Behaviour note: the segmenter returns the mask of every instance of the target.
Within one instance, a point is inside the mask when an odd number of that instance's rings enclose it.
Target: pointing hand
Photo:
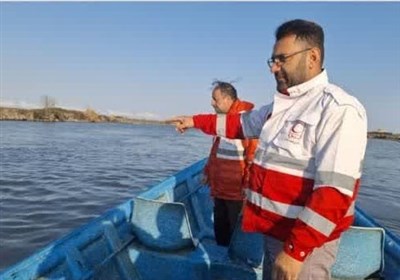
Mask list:
[[[194,126],[193,116],[179,116],[165,121],[165,123],[170,124],[174,124],[176,128],[177,131],[181,133],[184,133],[187,129],[195,127]]]

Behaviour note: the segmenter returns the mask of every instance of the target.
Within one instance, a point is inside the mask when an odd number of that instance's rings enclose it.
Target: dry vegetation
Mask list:
[[[162,123],[161,121],[140,119],[136,119],[119,116],[108,116],[99,114],[92,109],[89,108],[84,111],[70,110],[54,107],[55,108],[32,109],[8,108],[4,107],[0,107],[0,120],[34,121],[53,122],[109,122],[122,123],[145,124],[158,124]]]

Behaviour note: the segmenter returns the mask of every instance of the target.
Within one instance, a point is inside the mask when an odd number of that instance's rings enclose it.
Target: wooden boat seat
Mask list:
[[[140,243],[149,248],[154,250],[166,252],[187,249],[193,249],[197,247],[198,241],[194,239],[191,230],[187,213],[183,203],[171,202],[167,202],[152,200],[136,197],[134,200],[134,209],[131,221],[133,227],[133,231]]]
[[[332,269],[332,277],[335,279],[367,279],[371,276],[378,275],[383,271],[384,265],[384,242],[385,234],[384,229],[380,228],[362,227],[352,227],[342,235],[336,262]]]

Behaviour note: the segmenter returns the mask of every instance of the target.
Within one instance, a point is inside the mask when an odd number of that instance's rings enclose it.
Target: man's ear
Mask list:
[[[311,49],[309,53],[309,60],[308,67],[311,69],[317,66],[318,68],[321,63],[321,53],[319,49],[314,47],[314,48]]]

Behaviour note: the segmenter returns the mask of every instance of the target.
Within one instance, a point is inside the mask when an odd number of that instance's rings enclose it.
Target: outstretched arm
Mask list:
[[[254,110],[249,112],[234,114],[206,114],[190,116],[181,116],[165,121],[165,123],[175,124],[176,130],[182,133],[190,128],[197,128],[210,135],[216,135],[232,139],[258,138],[261,132],[263,126],[268,117],[271,113],[272,109],[272,104],[260,108],[260,110]]]
[[[228,138],[235,139],[244,139],[241,123],[241,114],[201,114],[203,115],[185,116],[180,116],[166,121],[166,123],[172,123],[176,125],[176,130],[182,133],[191,128],[196,128],[201,130],[205,133],[211,135],[216,135]]]

